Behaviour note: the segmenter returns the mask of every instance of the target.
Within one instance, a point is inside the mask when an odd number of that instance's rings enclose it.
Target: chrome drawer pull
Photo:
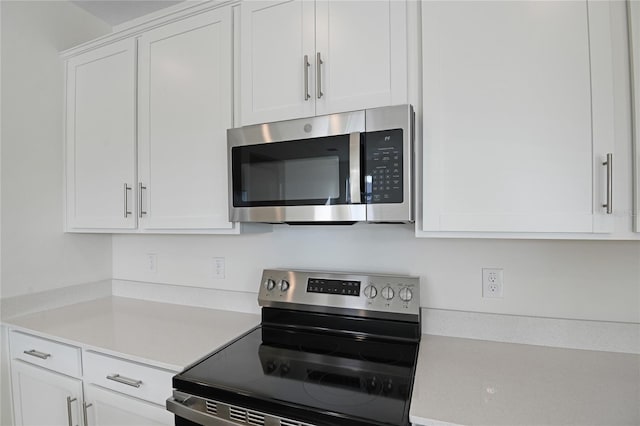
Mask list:
[[[143,191],[147,189],[148,188],[142,184],[144,183],[140,182],[139,185],[138,193],[139,197],[139,217],[141,218],[148,213],[147,212],[143,210]]]
[[[304,55],[304,88],[305,86],[304,93],[304,99],[305,101],[309,100],[312,97],[309,93],[309,70],[310,64],[308,60],[308,55]]]
[[[86,401],[84,402],[83,403],[83,412],[84,426],[89,426],[87,409],[90,407],[94,406],[93,405],[92,403],[87,403]]]
[[[143,382],[141,380],[137,380],[125,377],[118,374],[113,374],[105,377],[109,380],[110,380],[130,386],[138,388],[142,385]]]
[[[317,82],[316,81],[317,99],[321,99],[323,95],[322,88],[322,79],[321,74],[322,70],[321,65],[325,63],[321,60],[321,53],[317,52],[316,72],[316,76]]]
[[[68,424],[69,426],[73,426],[72,412],[71,403],[77,401],[77,398],[73,398],[69,396],[67,396],[66,400],[67,404]]]
[[[612,153],[606,153],[606,161],[601,164],[606,167],[606,203],[601,206],[606,209],[607,214],[613,214],[613,202],[612,198],[613,194],[613,179],[612,175],[613,171],[613,162]]]
[[[42,359],[46,359],[52,356],[51,354],[40,352],[34,349],[26,351],[28,350],[23,351],[23,353],[28,355],[36,357]]]
[[[127,183],[124,183],[124,216],[125,220],[132,212],[129,210],[128,201],[128,191],[131,191],[132,188],[127,185]]]

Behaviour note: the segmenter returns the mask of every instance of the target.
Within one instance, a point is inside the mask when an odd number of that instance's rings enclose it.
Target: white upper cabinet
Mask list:
[[[288,0],[279,2],[261,1],[248,1],[241,3],[241,35],[240,39],[241,71],[241,115],[243,124],[272,121],[313,115],[315,111],[314,100],[315,94],[313,80],[315,73],[311,65],[315,51],[315,24],[314,1]]]
[[[163,25],[147,23],[125,39],[117,41],[99,40],[96,47],[70,53],[67,62],[67,127],[66,140],[67,208],[67,231],[78,232],[222,233],[231,234],[240,233],[239,225],[228,222],[228,184],[226,130],[233,126],[233,35],[231,6],[213,8],[208,8],[197,13],[169,17]]]
[[[136,143],[135,110],[136,103],[135,92],[136,79],[135,66],[135,41],[130,39],[111,44],[72,58],[67,62],[66,131],[66,145],[67,227],[71,229],[80,228],[98,228],[131,229],[136,227],[134,190],[135,182],[135,155]]]
[[[423,198],[422,231],[516,233],[578,233],[607,232],[612,229],[612,217],[603,206],[607,198],[607,168],[603,163],[614,147],[612,70],[609,11],[607,3],[567,2],[436,2],[422,2],[423,71]]]
[[[640,2],[636,1],[628,1],[629,26],[629,38],[631,54],[631,60],[633,112],[633,130],[635,151],[635,202],[633,214],[634,216],[634,231],[640,233]]]
[[[241,70],[240,83],[241,121],[243,125],[318,115],[407,102],[407,6],[405,1],[319,1],[290,0],[281,2],[249,1],[241,3]]]
[[[317,115],[390,105],[407,103],[407,6],[405,1],[316,1],[316,48],[315,67],[317,73],[315,82],[316,108]]]
[[[144,229],[230,229],[233,225],[228,220],[228,206],[226,129],[232,127],[232,49],[231,8],[220,8],[146,32],[139,40],[139,177],[140,227]]]

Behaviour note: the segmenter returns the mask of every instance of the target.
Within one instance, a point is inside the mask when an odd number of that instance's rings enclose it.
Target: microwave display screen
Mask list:
[[[334,199],[340,197],[339,172],[339,158],[335,156],[313,158],[297,158],[279,161],[248,163],[242,165],[242,179],[246,184],[246,190],[242,192],[242,201],[247,202],[278,200]]]

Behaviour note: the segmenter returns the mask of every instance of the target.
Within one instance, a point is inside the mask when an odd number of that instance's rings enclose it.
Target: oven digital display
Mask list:
[[[361,282],[359,281],[333,280],[316,278],[309,278],[307,285],[307,293],[321,293],[342,295],[355,296],[360,296],[360,292]]]

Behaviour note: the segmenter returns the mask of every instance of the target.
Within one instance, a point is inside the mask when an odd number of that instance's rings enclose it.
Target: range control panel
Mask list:
[[[259,293],[259,305],[264,306],[270,306],[286,304],[291,308],[295,309],[295,305],[302,305],[331,308],[372,311],[402,314],[419,315],[419,277],[387,275],[372,275],[357,273],[338,273],[315,271],[300,271],[278,270],[264,270]]]

